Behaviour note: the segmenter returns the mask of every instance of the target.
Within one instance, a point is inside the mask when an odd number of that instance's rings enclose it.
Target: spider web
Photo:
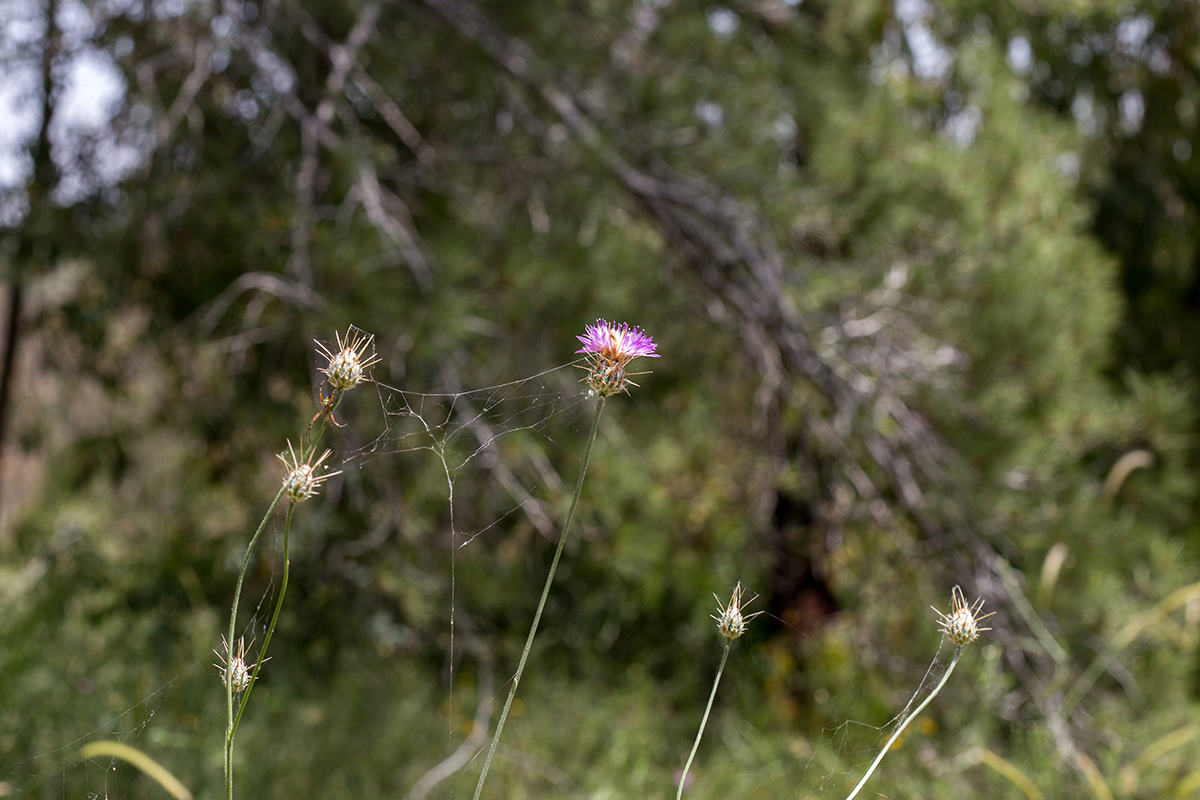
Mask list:
[[[546,497],[560,497],[577,476],[559,476],[546,451],[562,448],[563,431],[578,443],[595,402],[578,383],[580,358],[523,378],[474,389],[461,389],[456,374],[446,369],[439,379],[445,390],[427,393],[373,381],[382,427],[370,440],[342,451],[341,470],[404,461],[412,470],[434,466],[441,474],[449,523],[450,605],[445,617],[450,639],[448,705],[454,710],[456,653],[463,647],[458,638],[458,554],[500,532],[501,525],[519,515],[549,540],[557,538],[561,517]],[[160,710],[186,718],[168,707],[175,696],[221,693],[212,658],[197,660],[140,699],[59,748],[0,766],[0,795],[66,796],[81,782],[88,798],[114,798],[148,793],[144,787],[133,793],[134,782],[161,792],[134,769],[113,758],[77,761],[79,746],[100,739],[122,742],[152,753],[171,769],[177,734],[154,724]],[[853,719],[838,708],[843,694],[826,698],[834,724],[820,730],[799,772],[793,770],[782,779],[797,796],[836,796],[855,784],[889,736],[944,672],[946,664],[936,656],[903,710],[879,726]],[[240,615],[239,636],[262,642],[282,574],[282,528],[279,520],[272,523],[256,557],[265,561],[270,580],[251,608]],[[485,747],[470,751],[440,791],[457,797],[470,789],[461,782]],[[490,503],[461,502],[455,491],[468,476],[491,486]],[[862,796],[887,797],[887,758]],[[738,748],[739,729],[727,726],[706,732],[706,741],[719,736],[731,750]],[[747,768],[749,782],[778,780],[771,763]],[[496,709],[507,692],[509,681],[499,679],[486,697]],[[446,731],[448,751],[462,738],[450,713]],[[219,763],[193,754],[196,769],[219,769]],[[209,740],[194,747],[200,752],[214,749]],[[873,732],[869,746],[864,746],[863,727]],[[515,763],[528,756],[509,752],[508,761]],[[562,774],[559,781],[570,790],[569,778]],[[906,739],[917,731],[914,724],[905,734]]]
[[[579,386],[574,360],[530,376],[477,389],[421,392],[373,383],[384,427],[371,441],[341,452],[341,470],[377,463],[417,459],[423,469],[432,463],[442,473],[451,539],[451,597],[457,597],[454,574],[458,552],[486,536],[512,515],[523,514],[547,537],[556,531],[555,513],[535,495],[544,483],[556,492],[562,483],[543,448],[557,446],[550,429],[554,423],[573,431],[588,399]],[[120,710],[101,713],[99,722],[56,748],[0,760],[0,796],[74,796],[81,788],[90,799],[156,794],[162,791],[133,767],[116,758],[78,759],[81,746],[96,741],[118,742],[152,755],[182,779],[189,774],[188,765],[211,772],[213,765],[205,754],[214,748],[213,721],[203,740],[179,729],[192,714],[177,709],[179,698],[214,697],[223,693],[216,665],[224,655],[219,642],[214,642],[218,654],[197,659]],[[271,520],[253,558],[268,581],[257,598],[243,598],[236,636],[249,643],[263,641],[282,577],[282,519]],[[459,514],[454,489],[468,471],[492,475],[507,499],[488,518],[477,513]],[[522,475],[513,455],[499,452],[506,438],[516,434],[528,436],[521,444],[530,473]],[[119,693],[114,687],[76,688],[86,705],[91,694],[108,693],[107,707],[112,708]],[[452,601],[447,620],[452,640],[448,662],[453,670],[456,603]],[[438,381],[443,386],[458,386],[456,376],[446,368]],[[347,338],[370,336],[352,327]],[[187,758],[178,758],[182,750],[192,751]],[[356,394],[372,390],[365,385]]]
[[[496,521],[462,533],[454,495],[456,483],[466,470],[476,466],[491,473],[513,502],[503,517],[522,509],[543,534],[549,535],[554,525],[534,494],[537,480],[548,482],[557,490],[563,483],[540,447],[524,453],[537,473],[532,485],[513,472],[511,454],[500,453],[501,439],[524,431],[549,444],[556,444],[548,426],[561,415],[576,421],[587,398],[574,381],[580,359],[528,377],[480,389],[425,393],[398,388],[379,382],[375,383],[386,429],[368,446],[351,455],[349,460],[369,460],[389,455],[429,453],[440,467],[445,477],[451,531],[463,537],[456,545],[464,548],[495,525]]]
[[[594,401],[579,386],[577,368],[585,359],[576,359],[528,377],[473,390],[458,390],[459,380],[451,370],[444,370],[442,380],[456,390],[439,392],[418,392],[375,382],[386,428],[373,442],[352,456],[356,460],[427,453],[436,462],[444,476],[450,539],[450,584],[449,625],[447,739],[454,738],[455,670],[457,651],[458,580],[457,576],[459,552],[492,533],[515,514],[523,514],[542,536],[555,541],[559,534],[559,521],[547,502],[536,495],[544,484],[557,495],[567,484],[553,466],[544,447],[558,444],[550,425],[566,420],[567,426],[578,434],[580,421]],[[504,495],[491,506],[490,512],[462,514],[456,501],[456,487],[465,473],[474,470],[489,474]],[[503,440],[525,434],[514,452],[502,453]],[[496,706],[498,699],[494,694],[487,701]]]

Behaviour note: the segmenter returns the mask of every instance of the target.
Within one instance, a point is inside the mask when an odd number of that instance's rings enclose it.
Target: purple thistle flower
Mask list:
[[[660,357],[656,352],[657,344],[639,328],[630,326],[626,323],[614,324],[601,319],[593,325],[586,326],[584,335],[576,337],[584,346],[575,352],[589,356],[588,376],[584,379],[595,394],[605,397],[627,389],[628,385],[636,385],[626,377],[625,368],[635,357]]]
[[[656,352],[657,344],[639,328],[630,326],[626,323],[612,324],[600,319],[593,325],[586,326],[585,335],[576,337],[585,346],[576,352],[583,354],[596,354],[612,360],[627,363],[635,357],[659,357]]]

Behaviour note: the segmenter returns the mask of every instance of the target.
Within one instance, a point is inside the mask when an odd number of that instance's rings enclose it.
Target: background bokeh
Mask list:
[[[220,796],[224,696],[213,664],[245,545],[283,476],[276,457],[317,412],[322,343],[353,325],[374,335],[376,381],[349,394],[328,437],[340,474],[296,513],[289,592],[268,664],[238,737],[238,794],[247,797],[418,797],[432,768],[467,741],[481,700],[505,695],[576,478],[593,406],[578,382],[576,335],[599,317],[641,325],[660,345],[635,391],[608,401],[572,535],[487,796],[671,798],[721,655],[712,600],[743,580],[765,612],[735,644],[685,798],[844,797],[940,651],[933,606],[946,610],[954,584],[997,612],[943,692],[867,786],[880,797],[1192,798],[1200,789],[1200,576],[1196,519],[1200,280],[1200,5],[1166,0],[978,2],[579,0],[563,3],[448,0],[9,0],[0,7],[0,248],[8,322],[0,410],[0,796],[157,797],[162,790],[125,765],[75,761],[81,743],[110,738],[144,749],[204,799]],[[242,615],[259,637],[280,580],[281,520],[274,520],[248,576]],[[430,798],[469,795],[479,759],[431,788]]]

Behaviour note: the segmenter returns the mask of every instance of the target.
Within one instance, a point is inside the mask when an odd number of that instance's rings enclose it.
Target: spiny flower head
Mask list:
[[[764,612],[757,612],[747,615],[743,613],[744,608],[757,599],[757,595],[743,602],[744,588],[739,581],[733,591],[731,599],[728,605],[722,605],[720,598],[713,594],[718,604],[719,614],[711,617],[716,621],[720,634],[729,641],[740,637],[746,632],[748,621]]]
[[[302,462],[289,441],[287,454],[278,455],[288,471],[283,481],[285,495],[293,502],[299,502],[315,495],[324,481],[334,475],[341,474],[338,472],[316,473],[320,465],[332,454],[328,449],[314,462]]]
[[[628,392],[627,386],[636,384],[629,380],[625,368],[636,357],[660,357],[656,352],[657,344],[639,328],[630,326],[626,323],[614,324],[601,319],[593,325],[586,326],[584,335],[576,337],[584,346],[575,352],[588,356],[588,376],[584,379],[594,393],[602,397],[607,397],[622,391]]]
[[[335,392],[344,392],[357,386],[365,377],[366,370],[380,361],[375,355],[367,356],[373,342],[373,335],[364,335],[358,329],[351,327],[344,343],[339,334],[335,332],[338,348],[336,353],[332,352],[321,342],[316,342],[318,349],[328,362],[326,368],[320,369]]]
[[[243,638],[239,638],[237,645],[236,652],[232,652],[229,644],[222,635],[222,643],[225,653],[216,650],[212,651],[217,655],[219,662],[213,665],[219,669],[223,685],[230,687],[235,694],[239,694],[248,688],[252,677],[252,670],[246,659],[246,645]]]
[[[987,627],[980,627],[979,623],[996,613],[994,612],[980,616],[979,613],[985,601],[981,598],[968,606],[960,587],[955,586],[952,591],[951,613],[947,616],[935,608],[933,609],[940,617],[939,625],[943,633],[953,641],[957,647],[962,647],[977,639],[981,631],[992,630]]]

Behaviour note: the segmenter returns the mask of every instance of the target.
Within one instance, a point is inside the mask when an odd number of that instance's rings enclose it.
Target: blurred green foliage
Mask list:
[[[583,325],[601,317],[642,325],[661,345],[638,389],[607,406],[576,523],[487,795],[501,797],[671,797],[720,657],[711,597],[745,581],[767,611],[735,645],[686,797],[831,797],[852,787],[938,651],[933,613],[957,582],[1000,611],[945,690],[867,787],[889,797],[1023,797],[984,752],[1001,757],[1049,798],[1094,797],[1089,763],[1117,797],[1191,796],[1200,786],[1194,768],[1200,595],[1196,565],[1195,314],[1194,167],[1174,146],[1196,136],[1181,103],[1195,95],[1194,8],[1165,4],[737,4],[589,2],[478,5],[489,25],[524,42],[549,74],[525,81],[456,25],[445,3],[243,2],[80,6],[102,22],[89,36],[126,79],[126,95],[108,129],[141,149],[140,167],[78,196],[45,202],[69,167],[32,146],[27,212],[4,233],[0,264],[28,293],[8,449],[3,495],[10,511],[0,542],[0,781],[16,796],[155,796],[159,789],[124,766],[72,763],[81,742],[109,735],[148,751],[202,798],[221,793],[222,692],[213,662],[244,547],[283,474],[275,458],[316,413],[319,363],[311,345],[353,325],[375,334],[377,381],[349,395],[329,440],[344,471],[296,516],[290,589],[268,665],[238,737],[237,791],[244,797],[403,795],[466,737],[488,673],[497,696],[514,668],[577,471],[591,408],[571,363]],[[850,410],[819,382],[772,358],[735,291],[713,276],[756,246],[782,254],[781,299],[795,309],[816,354],[865,399]],[[622,183],[612,155],[679,190],[722,199],[706,250],[689,252],[654,202]],[[277,520],[249,573],[242,614],[260,628],[281,574]],[[1113,110],[1135,88],[1146,105],[1141,127],[1086,123],[1073,97]],[[600,145],[573,131],[544,86],[565,87],[593,119]],[[725,220],[760,215],[759,238],[730,255],[718,240]],[[377,12],[349,71],[333,82],[357,20]],[[209,67],[185,112],[154,139],[198,65]],[[890,473],[877,452],[909,437],[911,465]],[[461,797],[473,786],[477,760],[433,793]],[[1115,53],[1118,42],[1141,19],[1151,26],[1136,55]],[[1154,463],[1111,481],[1120,457],[1143,449]],[[1099,48],[1075,67],[1073,45]],[[942,471],[921,471],[923,447]]]

